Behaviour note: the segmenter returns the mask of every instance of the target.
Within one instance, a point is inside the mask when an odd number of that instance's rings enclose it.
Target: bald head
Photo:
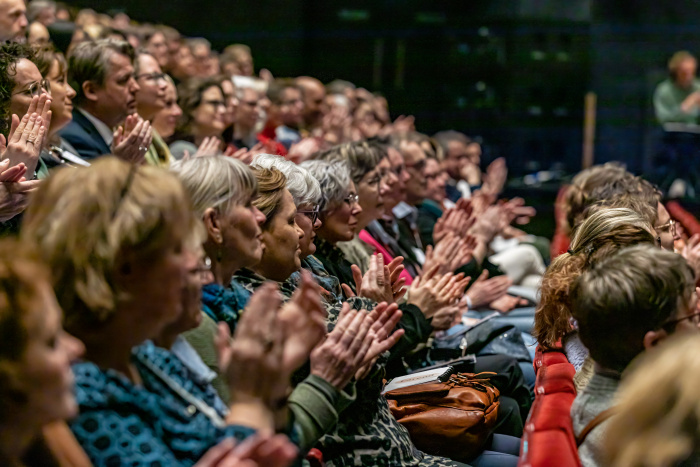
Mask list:
[[[307,128],[314,128],[320,125],[325,111],[325,101],[326,93],[325,88],[321,82],[316,78],[305,76],[301,76],[296,79],[296,84],[302,91],[304,104],[303,119]]]

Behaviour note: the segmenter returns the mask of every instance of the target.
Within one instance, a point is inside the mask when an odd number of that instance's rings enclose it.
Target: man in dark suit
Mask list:
[[[122,123],[128,115],[136,113],[135,93],[140,89],[134,77],[134,70],[133,66],[134,50],[127,42],[114,40],[99,40],[78,44],[68,58],[69,78],[77,94],[74,100],[76,107],[73,111],[73,121],[60,133],[62,137],[77,150],[80,156],[86,159],[92,159],[105,154],[114,154],[121,157],[130,158],[132,152],[145,152],[150,142],[150,127],[148,131],[148,140],[135,136],[129,140],[129,144],[118,144],[126,140],[126,134],[120,135],[118,141],[114,141],[113,129]],[[127,134],[136,130],[125,125]],[[143,125],[139,124],[139,131],[143,129]]]

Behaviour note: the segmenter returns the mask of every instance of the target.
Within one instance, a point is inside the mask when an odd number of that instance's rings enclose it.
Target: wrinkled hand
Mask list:
[[[433,239],[436,244],[440,242],[448,233],[452,233],[459,238],[464,238],[476,220],[472,215],[471,203],[463,209],[456,208],[448,209],[438,220],[435,225],[433,231]]]
[[[342,390],[351,380],[368,351],[375,336],[369,333],[371,325],[376,317],[372,317],[363,310],[351,310],[349,304],[345,303],[333,331],[328,334],[327,338],[311,352],[311,374],[318,376],[326,381],[337,389]]]
[[[439,331],[448,329],[458,323],[462,315],[462,308],[457,305],[452,305],[441,308],[433,317],[431,324],[434,330]]]
[[[34,174],[38,163],[41,151],[46,141],[52,114],[50,110],[51,100],[47,93],[33,97],[27,112],[21,119],[16,115],[12,115],[11,126],[7,139],[0,134],[0,159],[8,159],[11,167],[23,163],[26,167],[28,173]]]
[[[298,450],[285,435],[280,434],[272,436],[270,434],[256,433],[238,444],[234,438],[227,438],[212,448],[196,463],[194,467],[289,467],[294,461],[298,455]]]
[[[512,281],[506,276],[497,276],[488,280],[488,271],[484,270],[479,277],[468,290],[467,295],[470,299],[473,308],[478,308],[490,304],[496,300],[506,295],[508,288],[512,285]]]
[[[29,201],[29,195],[37,189],[42,181],[34,180],[28,181],[27,180],[16,182],[5,182],[0,184],[0,222],[6,221],[14,217],[25,210]],[[21,168],[20,172],[27,169],[22,165],[16,166]],[[8,171],[13,169],[18,170],[13,167]]]
[[[215,156],[220,154],[221,152],[220,148],[222,144],[222,139],[215,137],[205,137],[202,142],[197,149],[193,157],[202,157]]]
[[[342,284],[343,291],[348,298],[356,295],[368,298],[377,302],[382,302],[393,303],[396,296],[403,296],[402,288],[405,283],[405,279],[399,278],[400,271],[397,266],[393,268],[393,274],[384,263],[383,254],[376,254],[371,256],[369,269],[363,277],[359,268],[356,264],[351,267],[356,288],[356,293],[346,284]],[[396,287],[392,282],[392,276],[396,277]],[[390,264],[395,265],[394,260]]]
[[[488,166],[486,172],[483,176],[482,192],[483,191],[488,194],[497,195],[502,192],[506,182],[508,173],[506,163],[504,157],[499,157]]]
[[[17,182],[26,180],[25,176],[27,172],[27,167],[23,162],[13,166],[10,166],[10,159],[6,159],[0,162],[0,182]]]
[[[475,237],[468,235],[464,238],[457,238],[454,234],[450,232],[434,247],[429,245],[426,249],[426,258],[424,264],[424,269],[429,269],[434,265],[438,265],[438,273],[443,274],[456,271],[460,267],[471,261],[476,243]]]
[[[501,206],[489,206],[484,211],[471,228],[470,233],[475,236],[483,239],[488,244],[492,241],[495,236],[499,233],[501,229],[508,225],[508,221]]]
[[[700,234],[695,234],[688,240],[681,253],[681,255],[685,258],[689,265],[693,270],[695,275],[696,281],[700,276]]]
[[[113,135],[113,140],[111,149],[113,154],[121,159],[134,164],[140,164],[144,162],[146,153],[152,142],[152,131],[150,122],[144,120],[135,113],[126,117],[124,125],[117,128]]]
[[[294,369],[284,367],[285,336],[284,327],[278,320],[278,313],[281,303],[281,297],[275,284],[265,283],[252,296],[236,328],[234,339],[228,343],[225,335],[228,329],[225,323],[219,323],[220,338],[216,340],[219,347],[220,362],[228,362],[221,366],[222,374],[229,387],[231,396],[231,406],[226,421],[231,424],[242,424],[253,428],[266,430],[275,428],[276,411],[286,398],[289,388],[290,376]]]
[[[466,287],[470,280],[469,276],[465,278],[463,273],[455,275],[450,273],[442,275],[437,274],[437,265],[426,271],[423,275],[416,278],[409,289],[408,303],[413,304],[419,307],[426,318],[431,319],[441,308],[453,305],[463,294]]]
[[[283,367],[292,373],[307,361],[312,350],[324,337],[327,331],[326,322],[326,311],[321,302],[320,288],[308,271],[302,269],[301,282],[289,301],[280,310],[278,321],[285,331],[286,336],[283,357]]]

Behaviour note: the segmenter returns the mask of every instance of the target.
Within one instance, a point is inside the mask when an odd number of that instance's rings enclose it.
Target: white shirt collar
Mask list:
[[[78,106],[78,109],[95,127],[100,135],[103,139],[107,145],[111,147],[113,139],[113,133],[111,129],[103,122],[96,117],[91,114]]]

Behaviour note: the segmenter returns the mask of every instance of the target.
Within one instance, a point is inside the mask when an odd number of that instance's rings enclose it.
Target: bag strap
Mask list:
[[[616,407],[611,407],[601,412],[595,417],[585,426],[581,432],[576,438],[577,447],[580,447],[584,442],[588,435],[599,425],[604,422],[616,413],[617,409]]]

